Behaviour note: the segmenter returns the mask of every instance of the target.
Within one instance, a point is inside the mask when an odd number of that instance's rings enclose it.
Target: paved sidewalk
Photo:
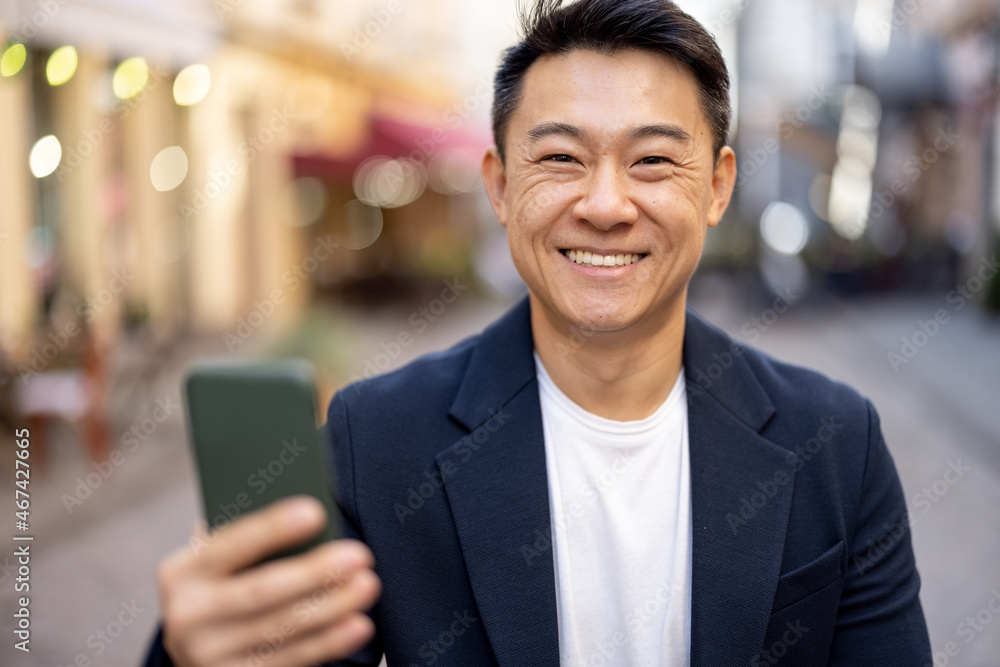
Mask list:
[[[937,299],[902,300],[874,299],[819,308],[803,304],[781,315],[764,331],[757,327],[756,345],[786,360],[807,365],[847,382],[872,399],[880,413],[885,435],[899,468],[915,522],[914,533],[918,562],[924,582],[922,597],[936,651],[953,640],[961,651],[947,665],[971,667],[1000,666],[1000,614],[975,631],[959,625],[985,608],[1000,579],[1000,327],[968,308],[954,316],[897,374],[886,357],[942,306]],[[138,664],[158,617],[154,575],[156,562],[185,541],[199,510],[194,474],[181,416],[178,412],[161,424],[135,451],[123,450],[124,462],[70,512],[64,501],[94,469],[68,434],[53,438],[52,467],[45,476],[32,478],[32,517],[36,540],[32,571],[33,650],[29,660],[5,642],[0,649],[0,665],[63,667],[83,658],[103,667],[124,667]],[[393,368],[422,353],[437,350],[480,329],[507,307],[468,299],[450,307],[391,362]],[[179,361],[192,354],[211,351],[212,344],[179,355],[154,378],[130,389],[112,429],[114,440],[151,415],[157,400],[179,403]],[[701,313],[736,336],[765,309],[745,304],[729,282],[708,279],[698,284],[692,300]],[[358,332],[357,373],[403,331],[413,332],[406,313],[359,316],[351,328]],[[9,578],[0,584],[0,606],[13,609],[13,588]],[[952,485],[952,464],[972,468]],[[2,502],[10,503],[14,492],[9,483],[3,485]],[[0,633],[11,638],[9,618],[3,617]],[[935,502],[917,498],[928,492]]]
[[[1000,320],[990,319],[969,306],[957,313],[940,298],[889,299],[873,298],[850,302],[831,302],[821,310],[811,305],[795,306],[770,326],[765,323],[765,308],[733,305],[727,283],[706,286],[695,300],[702,314],[737,338],[753,344],[780,359],[809,366],[850,385],[871,399],[880,415],[884,435],[899,471],[913,524],[913,535],[918,567],[923,581],[921,597],[938,666],[994,667],[1000,664],[1000,613],[991,612],[987,605],[1000,606],[1000,331]],[[941,308],[948,308],[949,319],[905,365],[888,356],[901,353],[904,338],[924,342],[919,333]],[[942,653],[948,642],[955,642],[959,654],[949,657]]]

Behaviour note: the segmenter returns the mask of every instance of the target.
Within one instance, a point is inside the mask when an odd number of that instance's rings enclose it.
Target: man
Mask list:
[[[701,255],[707,230],[720,222],[736,179],[735,156],[725,143],[729,128],[728,74],[717,46],[703,28],[667,0],[583,0],[563,8],[558,0],[539,0],[526,20],[526,39],[507,52],[496,80],[495,141],[483,162],[484,182],[530,297],[481,335],[391,374],[346,388],[331,401],[328,422],[346,531],[367,546],[348,540],[247,570],[247,566],[318,531],[323,519],[313,504],[289,501],[235,522],[198,554],[183,550],[162,565],[163,643],[177,665],[306,665],[339,658],[345,664],[376,665],[384,652],[389,665],[726,665],[925,664],[930,654],[902,492],[872,406],[850,389],[742,347],[686,310],[686,288]],[[168,660],[158,644],[152,660]]]

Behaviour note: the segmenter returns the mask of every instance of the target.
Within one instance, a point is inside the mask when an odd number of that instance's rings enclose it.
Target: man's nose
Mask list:
[[[606,232],[620,223],[632,224],[638,219],[638,210],[631,198],[629,181],[627,176],[618,165],[606,164],[598,167],[591,173],[584,183],[585,192],[574,208],[574,214],[577,219],[587,222],[596,228]]]

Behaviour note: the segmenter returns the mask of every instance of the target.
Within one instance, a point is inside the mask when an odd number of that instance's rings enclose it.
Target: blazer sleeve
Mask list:
[[[330,478],[336,480],[335,500],[341,515],[344,537],[358,540],[364,542],[357,505],[353,449],[348,414],[348,409],[343,390],[334,396],[328,409],[328,419],[323,431],[330,446],[329,462],[333,469],[329,471]],[[367,613],[375,623],[376,635],[368,645],[345,660],[329,663],[325,667],[341,666],[346,667],[377,667],[382,659],[383,651],[376,613],[377,607]]]
[[[929,665],[932,659],[927,629],[919,598],[920,579],[916,569],[905,497],[893,461],[882,436],[878,414],[867,401],[869,424],[868,458],[863,475],[858,513],[850,543],[847,577],[841,599],[830,659],[832,665],[884,664]]]
[[[354,498],[353,456],[347,419],[347,407],[339,393],[331,402],[328,414],[328,424],[320,429],[321,442],[328,443],[331,456],[327,458],[332,468],[327,472],[336,482],[335,500],[341,515],[344,537],[363,541],[359,526]],[[377,631],[376,636],[370,644],[346,660],[330,663],[323,667],[376,667],[382,658],[382,649],[379,636]],[[154,636],[145,661],[145,667],[175,667],[163,645],[162,636],[163,629],[161,623]],[[368,614],[375,620],[373,613]]]

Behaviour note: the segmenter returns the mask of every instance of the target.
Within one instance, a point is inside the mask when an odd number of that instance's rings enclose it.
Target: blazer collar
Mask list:
[[[529,305],[526,298],[480,336],[450,414],[471,432],[436,456],[478,609],[499,667],[557,667],[560,659],[545,450],[533,352]]]
[[[442,450],[437,456],[475,598],[500,667],[559,665],[558,634],[547,471],[528,302],[526,298],[481,334],[449,414],[471,431],[468,436]],[[786,464],[787,451],[758,435],[775,413],[773,404],[743,356],[743,349],[724,334],[688,311],[683,352],[687,385],[692,507],[692,550],[691,667],[749,663],[762,646],[778,577],[795,472]],[[778,470],[787,472],[790,482],[779,486],[743,525],[730,521]]]
[[[465,376],[449,413],[467,428],[473,429],[489,419],[495,410],[536,378],[529,300],[526,296],[504,316],[483,332],[470,360]],[[686,315],[683,359],[689,390],[701,394],[706,393],[746,425],[756,431],[761,429],[776,411],[774,405],[743,358],[745,348],[689,309]]]
[[[706,667],[723,664],[755,664],[763,644],[779,575],[796,469],[788,463],[788,451],[760,435],[777,410],[745,358],[746,349],[690,311],[687,316],[683,354],[687,385],[692,531],[691,666]],[[774,481],[779,471],[784,474],[782,485]]]
[[[531,328],[529,299],[525,297],[511,310],[482,333],[471,357],[465,376],[450,410],[450,415],[471,430],[486,422],[498,408],[506,403],[527,385],[537,379],[533,354],[534,346]]]

